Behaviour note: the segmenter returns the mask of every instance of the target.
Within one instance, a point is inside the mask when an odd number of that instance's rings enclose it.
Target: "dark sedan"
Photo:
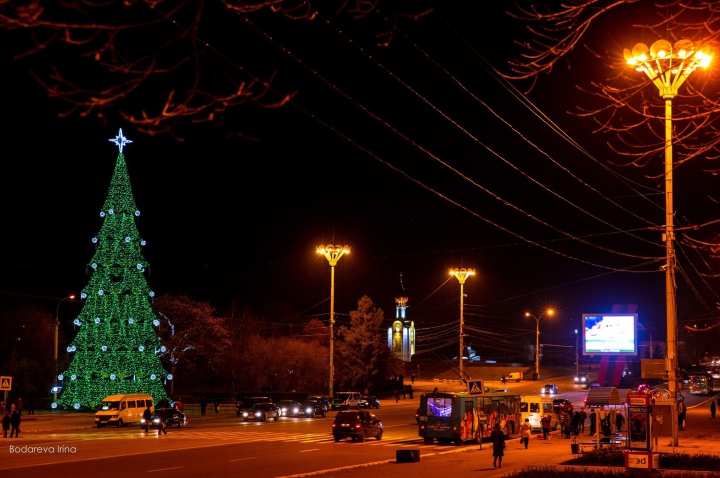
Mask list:
[[[364,443],[368,437],[373,437],[377,440],[381,440],[383,433],[383,426],[380,420],[373,414],[368,411],[356,411],[349,410],[338,412],[332,425],[332,431],[333,437],[336,442],[349,437],[354,441],[358,440]]]
[[[187,424],[187,419],[185,414],[178,410],[173,408],[165,408],[161,409],[156,409],[151,418],[151,422],[150,427],[158,428],[160,425],[160,416],[162,415],[165,421],[166,427],[173,426],[182,427]],[[145,428],[145,420],[143,417],[140,421],[141,428]]]
[[[327,406],[320,401],[316,400],[307,400],[301,404],[300,410],[300,414],[306,417],[311,417],[313,418],[317,416],[325,417],[327,410]]]
[[[380,406],[380,402],[378,398],[374,396],[363,395],[361,398],[360,403],[360,407],[363,408],[374,408],[379,409]]]
[[[277,421],[280,415],[278,407],[271,403],[256,403],[249,409],[241,410],[240,413],[244,421],[255,420],[264,421],[271,418]]]

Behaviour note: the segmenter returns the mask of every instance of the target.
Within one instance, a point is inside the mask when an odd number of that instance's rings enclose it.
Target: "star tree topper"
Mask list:
[[[109,139],[109,141],[114,142],[119,148],[119,152],[122,153],[123,149],[123,147],[127,144],[134,142],[130,140],[123,136],[122,130],[120,127],[119,134],[114,138]]]

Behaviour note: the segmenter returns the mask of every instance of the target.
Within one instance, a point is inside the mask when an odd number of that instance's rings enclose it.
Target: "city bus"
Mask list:
[[[505,434],[518,432],[520,425],[520,395],[503,392],[486,393],[482,396],[472,396],[465,392],[452,393],[440,392],[422,394],[418,416],[419,435],[428,443],[436,439],[441,443],[452,443],[461,445],[467,442],[478,443],[484,438],[489,437],[495,423],[500,423]]]
[[[692,379],[690,394],[708,394],[713,391],[713,379],[709,376],[704,374],[694,375]]]

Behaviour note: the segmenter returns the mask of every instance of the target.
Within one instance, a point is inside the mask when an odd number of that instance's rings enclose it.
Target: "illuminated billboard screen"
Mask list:
[[[638,343],[637,336],[637,314],[583,314],[583,355],[636,355]]]

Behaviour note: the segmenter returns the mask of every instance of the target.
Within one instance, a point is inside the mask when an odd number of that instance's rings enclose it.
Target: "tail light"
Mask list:
[[[334,422],[332,425],[332,428],[335,428],[336,426],[336,425]]]
[[[358,429],[361,428],[361,423],[356,423],[354,427]]]

